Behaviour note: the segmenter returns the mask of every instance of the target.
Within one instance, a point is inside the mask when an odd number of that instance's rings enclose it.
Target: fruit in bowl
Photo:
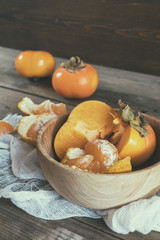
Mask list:
[[[156,137],[153,129],[143,115],[135,111],[126,104],[119,100],[120,111],[116,111],[104,102],[91,100],[89,101],[83,102],[74,108],[67,120],[59,130],[54,141],[54,149],[59,159],[65,164],[68,163],[63,158],[69,148],[78,148],[86,150],[84,156],[89,153],[93,158],[93,162],[89,164],[93,166],[93,170],[89,165],[88,167],[90,171],[101,173],[107,173],[108,167],[110,167],[119,160],[130,157],[132,166],[136,167],[146,162],[152,155],[156,146]],[[116,149],[117,153],[117,157],[113,161],[113,149]],[[78,166],[75,160],[74,162],[74,166]],[[87,161],[87,158],[80,160]],[[128,171],[127,167],[126,171]]]
[[[107,209],[120,206],[136,200],[149,197],[155,194],[160,188],[159,176],[160,166],[159,158],[160,154],[160,120],[145,114],[145,118],[153,129],[156,136],[156,148],[152,156],[146,162],[141,165],[141,169],[135,167],[132,172],[129,168],[127,172],[119,171],[124,164],[126,170],[126,164],[130,167],[130,156],[126,158],[117,161],[109,168],[108,168],[106,173],[96,173],[86,170],[88,164],[90,164],[93,160],[94,155],[90,154],[90,152],[85,153],[85,149],[79,150],[74,152],[70,152],[71,150],[69,146],[67,146],[66,151],[60,160],[55,151],[54,144],[57,134],[67,121],[69,115],[64,115],[56,119],[51,120],[44,125],[40,130],[37,137],[37,148],[38,158],[43,172],[51,186],[62,196],[72,202],[83,206],[95,209]],[[115,127],[111,129],[110,140],[113,135],[114,131],[118,128],[116,124],[119,120],[115,120],[118,115],[114,118],[113,114],[111,114]],[[76,160],[70,161],[71,157],[76,156],[82,169],[71,164]],[[68,165],[61,162],[63,158],[68,158],[63,160],[68,161]],[[62,144],[67,140],[67,135],[64,135],[64,140]],[[81,148],[73,146],[72,149]],[[87,161],[80,161],[86,159],[87,154]],[[121,162],[121,166],[117,167]],[[92,131],[95,130],[92,126]],[[94,140],[89,139],[89,142]],[[116,112],[113,108],[114,114]],[[119,130],[120,132],[124,132]],[[113,140],[117,140],[117,138]]]
[[[74,108],[70,114],[67,120],[60,129],[57,134],[54,142],[54,146],[57,156],[61,159],[63,158],[68,148],[73,147],[77,147],[84,148],[85,144],[90,140],[101,137],[105,136],[111,133],[113,129],[113,118],[112,113],[113,115],[114,111],[110,106],[103,102],[99,101],[90,100],[88,101],[83,102]]]

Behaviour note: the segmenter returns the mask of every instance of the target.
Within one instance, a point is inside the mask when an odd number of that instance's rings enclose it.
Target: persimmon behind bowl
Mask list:
[[[144,115],[149,121],[155,132],[157,140],[157,147],[151,159],[140,169],[136,169],[133,171],[128,173],[108,174],[96,174],[74,169],[60,163],[53,149],[53,141],[58,130],[67,119],[68,115],[64,115],[56,119],[51,120],[42,127],[37,136],[37,152],[41,168],[46,178],[52,187],[62,196],[66,199],[76,204],[86,207],[96,209],[107,209],[121,206],[136,200],[153,196],[160,188],[160,176],[159,178],[160,166],[160,120],[154,117],[148,115]]]

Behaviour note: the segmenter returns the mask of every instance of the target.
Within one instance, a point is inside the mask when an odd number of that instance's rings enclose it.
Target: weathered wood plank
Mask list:
[[[126,235],[117,234],[111,231],[105,224],[102,219],[97,220],[84,218],[74,218],[57,221],[45,221],[41,219],[35,219],[34,217],[30,216],[5,199],[0,199],[0,218],[3,224],[0,224],[1,231],[1,240],[6,239],[10,240],[15,239],[66,239],[105,239],[138,240],[140,239],[159,240],[159,233],[152,232],[146,236],[136,232]],[[160,118],[159,100],[160,96],[158,94],[160,83],[160,79],[157,77],[108,68],[101,67],[96,65],[100,74],[100,82],[99,87],[95,94],[87,99],[98,99],[106,102],[115,108],[117,105],[117,99],[121,98],[138,109]],[[79,100],[71,99],[71,100],[63,98],[54,92],[51,86],[50,78],[46,78],[45,81],[34,82],[28,79],[22,77],[17,74],[14,67],[14,60],[19,51],[4,48],[0,48],[0,120],[8,113],[22,113],[17,109],[17,104],[23,97],[27,96],[37,103],[39,103],[48,98],[56,102],[65,102],[69,112],[77,104],[86,99]],[[59,63],[65,59],[56,58],[57,63]],[[139,93],[143,88],[145,92]],[[130,90],[130,86],[135,87]],[[129,88],[129,92],[124,91]],[[124,83],[124,89],[119,86],[123,86]],[[125,79],[125,83],[123,82],[123,78]]]
[[[97,70],[99,74],[99,83],[98,90],[107,90],[113,92],[117,92],[127,94],[138,95],[142,97],[146,97],[157,100],[160,100],[160,77],[132,72],[105,67],[98,65],[93,65]],[[54,93],[51,83],[51,77],[43,79],[38,82],[34,82],[26,78],[20,76],[16,71],[14,63],[16,57],[20,51],[8,48],[0,47],[0,85],[3,86],[15,88],[18,88],[22,90],[29,90],[30,92],[35,94],[37,92],[42,96],[43,91],[47,93],[48,97],[52,97]],[[67,59],[55,57],[57,67],[62,63]],[[58,98],[58,94],[54,96]]]
[[[95,239],[99,240],[103,239],[112,240],[116,239],[123,240],[139,240],[139,239],[143,240],[147,238],[149,240],[159,240],[159,236],[160,234],[156,232],[152,232],[146,235],[141,234],[137,232],[131,233],[127,235],[118,234],[110,230],[106,225],[102,219],[77,218],[72,218],[61,220],[53,221],[49,221],[41,219],[38,219],[34,217],[29,215],[11,203],[10,200],[5,199],[1,198],[0,201],[0,211],[1,227],[0,225],[1,233],[1,240],[10,240],[19,238],[24,240],[33,239],[37,240],[44,239],[58,239],[58,237],[61,239],[86,240],[91,240]]]
[[[149,114],[158,118],[160,118],[160,114],[159,101],[149,100],[145,98],[135,97],[131,95],[124,95],[117,93],[110,92],[104,91],[98,91],[97,94],[100,93],[96,97],[97,100],[99,100],[103,101],[107,103],[113,107],[117,107],[117,99],[122,99],[136,109],[144,113],[145,113]],[[2,118],[8,113],[18,113],[23,115],[17,107],[18,101],[19,103],[22,99],[22,98],[27,96],[31,98],[34,102],[38,104],[47,99],[46,97],[38,96],[31,94],[27,92],[18,92],[17,90],[13,89],[9,89],[1,87],[0,88],[0,103],[1,101],[0,108],[0,117]],[[68,112],[72,110],[74,106],[80,102],[80,101],[75,100],[77,101],[68,102],[70,103],[65,102]],[[62,99],[50,98],[53,102],[57,103],[60,102],[64,102],[64,101],[63,97]]]
[[[160,39],[159,35],[160,29],[159,25],[160,19],[159,9],[160,5],[159,1],[155,0],[150,1],[142,0],[140,1],[136,0],[132,1],[128,0],[110,0],[106,1],[92,0],[84,1],[86,0],[76,1],[50,0],[42,1],[36,0],[32,1],[18,0],[1,0],[0,17],[0,30],[1,34],[0,41],[0,45],[17,49],[41,49],[51,51],[55,56],[68,58],[72,55],[79,55],[85,60],[96,64],[129,70],[142,72],[160,75],[159,60]]]
[[[62,239],[77,240],[92,240],[94,239],[101,240],[105,239],[112,240],[120,239],[123,240],[123,238],[116,236],[106,225],[106,231],[102,231],[98,228],[93,228],[89,218],[86,218],[84,222],[75,218],[71,218],[62,220],[53,221],[49,221],[41,219],[38,219],[26,213],[12,204],[9,200],[5,199],[0,199],[0,215],[1,223],[0,228],[1,226],[1,240],[6,240],[21,239],[25,240],[32,239],[37,240],[46,239],[55,239],[55,240],[59,239],[64,240]],[[103,219],[95,220],[100,223],[104,224]]]
[[[139,110],[155,116],[160,117],[160,109],[159,105],[160,97],[160,77],[158,77],[115,69],[107,68],[102,67],[97,65],[94,65],[98,71],[100,80],[99,86],[97,91],[89,98],[80,100],[74,99],[67,99],[60,96],[53,90],[51,83],[51,77],[35,82],[28,79],[20,76],[16,71],[14,66],[14,62],[15,58],[19,51],[4,48],[0,47],[0,85],[2,90],[9,89],[13,89],[22,93],[22,98],[29,94],[30,94],[30,98],[35,95],[40,96],[44,98],[53,99],[54,101],[63,102],[67,103],[71,105],[75,105],[85,100],[92,99],[96,99],[104,101],[114,107],[117,107],[117,100],[121,99],[134,107]],[[65,59],[56,58],[57,66]]]

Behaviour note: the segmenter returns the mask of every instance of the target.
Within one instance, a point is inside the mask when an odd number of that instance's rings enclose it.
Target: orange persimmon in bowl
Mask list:
[[[76,106],[71,112],[67,120],[64,124],[59,130],[55,138],[54,143],[54,148],[57,155],[61,161],[69,147],[78,147],[83,149],[86,143],[90,140],[98,138],[102,138],[107,135],[111,133],[113,129],[113,117],[112,115],[114,112],[113,108],[112,108],[107,104],[103,102],[94,100],[88,100],[90,101],[85,101]]]
[[[53,188],[62,196],[72,202],[85,207],[96,209],[107,209],[120,206],[136,200],[153,196],[160,188],[159,176],[160,166],[160,148],[158,147],[160,144],[160,120],[156,118],[146,115],[145,117],[149,122],[155,133],[157,143],[155,151],[151,158],[148,160],[147,165],[142,165],[141,169],[134,169],[133,171],[116,173],[114,167],[123,169],[123,162],[118,161],[107,170],[111,171],[105,174],[92,172],[78,169],[65,164],[62,164],[61,161],[65,155],[62,154],[61,159],[56,155],[54,144],[58,131],[67,121],[69,115],[64,115],[55,120],[51,120],[44,125],[40,130],[37,136],[37,152],[42,171]],[[130,162],[130,158],[124,159],[126,165]],[[118,167],[114,165],[121,163],[122,165]],[[93,158],[90,156],[90,163]],[[63,139],[67,140],[66,135]],[[88,138],[87,142],[92,140]],[[67,152],[68,147],[64,152]],[[90,155],[92,154],[88,153],[86,154]]]
[[[136,112],[126,104],[122,103],[119,99],[120,110],[119,114],[115,114],[114,126],[113,133],[112,137],[108,140],[112,143],[117,147],[120,159],[129,156],[131,157],[132,166],[135,167],[139,166],[143,164],[148,161],[153,154],[155,150],[156,146],[156,136],[154,131],[150,124],[141,113],[137,112]]]

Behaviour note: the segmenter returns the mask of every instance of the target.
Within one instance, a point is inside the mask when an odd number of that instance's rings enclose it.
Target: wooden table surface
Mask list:
[[[94,95],[87,99],[78,100],[74,99],[66,99],[58,95],[53,89],[51,83],[51,78],[48,78],[35,82],[29,79],[22,77],[16,72],[14,64],[15,58],[20,51],[17,50],[0,47],[0,119],[4,118],[9,113],[21,113],[17,107],[17,103],[24,97],[29,97],[36,103],[40,103],[46,99],[49,99],[56,103],[61,102],[65,103],[69,112],[70,110],[79,103],[85,100],[94,99],[104,101],[113,107],[117,107],[117,100],[119,99],[130,104],[136,109],[154,116],[160,119],[160,109],[159,105],[160,99],[160,77],[142,74],[104,67],[102,66],[95,66],[98,71],[100,80],[98,89]],[[12,240],[21,239],[32,239],[36,240],[43,239],[75,239],[80,240],[84,239],[99,240],[109,239],[107,240],[119,239],[134,240],[145,239],[160,240],[160,233],[152,232],[146,235],[143,235],[138,232],[131,233],[127,235],[118,234],[110,230],[106,225],[102,219],[78,218],[76,217],[63,220],[53,221],[48,221],[31,216],[26,213],[12,204],[10,200],[2,198],[0,200],[0,239]],[[65,59],[56,58],[55,57],[57,67]]]

